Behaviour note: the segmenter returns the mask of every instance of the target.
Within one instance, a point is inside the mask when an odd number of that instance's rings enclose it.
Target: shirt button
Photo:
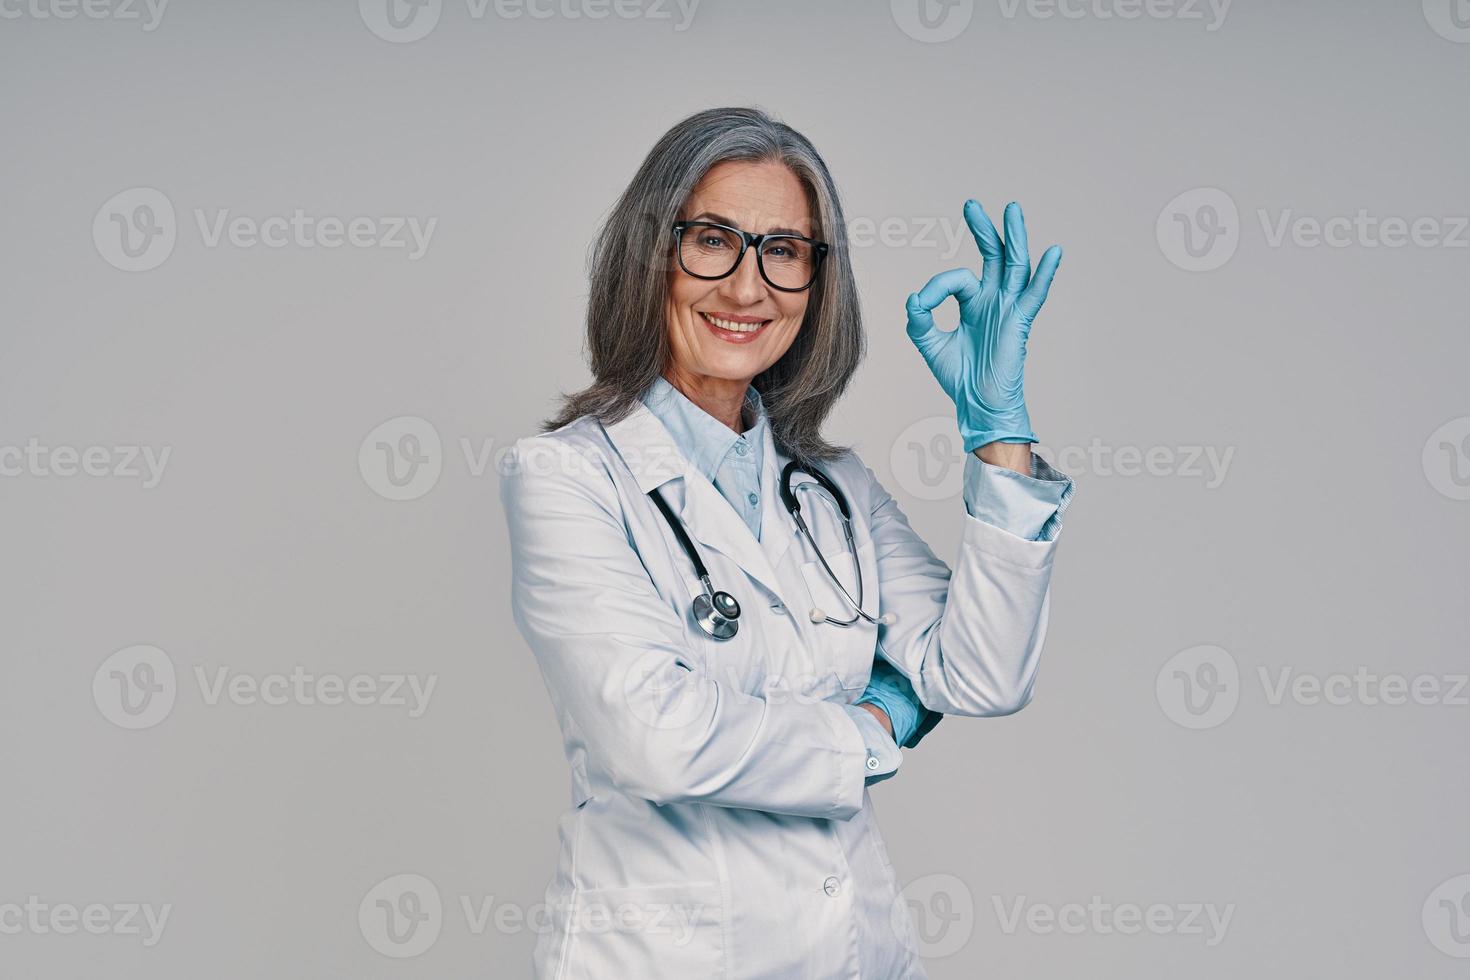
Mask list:
[[[749,503],[753,506],[757,504],[759,498],[757,494],[753,492],[748,494],[748,499]]]
[[[735,449],[738,456],[745,456],[748,451],[747,445],[744,441],[736,442]]]
[[[869,756],[867,760],[867,768],[870,770],[877,770],[880,764],[878,758],[875,756]]]
[[[823,882],[823,889],[826,895],[830,897],[835,897],[840,891],[840,880],[834,876],[830,876]]]

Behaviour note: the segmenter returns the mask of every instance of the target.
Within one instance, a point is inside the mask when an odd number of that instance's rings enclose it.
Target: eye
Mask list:
[[[811,252],[810,244],[797,239],[782,238],[769,241],[763,251],[763,256],[767,259],[779,262],[808,262]]]

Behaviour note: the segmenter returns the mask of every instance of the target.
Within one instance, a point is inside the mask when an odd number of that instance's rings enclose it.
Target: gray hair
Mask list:
[[[718,163],[734,160],[784,163],[804,185],[813,210],[813,235],[831,246],[816,283],[811,289],[805,318],[789,350],[751,383],[761,395],[776,446],[785,454],[808,464],[835,458],[848,450],[823,440],[820,428],[865,354],[865,340],[839,196],[826,164],[806,137],[757,108],[730,107],[704,110],[679,122],[658,140],[607,218],[592,248],[585,345],[594,381],[583,390],[562,397],[562,410],[542,424],[542,432],[555,430],[588,413],[609,424],[627,416],[664,369],[670,356],[665,305],[674,264],[672,226],[699,180]]]

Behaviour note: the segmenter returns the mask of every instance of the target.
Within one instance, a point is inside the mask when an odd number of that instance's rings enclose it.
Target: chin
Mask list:
[[[708,377],[734,381],[749,380],[764,370],[763,362],[756,358],[721,358],[707,361],[701,373]]]

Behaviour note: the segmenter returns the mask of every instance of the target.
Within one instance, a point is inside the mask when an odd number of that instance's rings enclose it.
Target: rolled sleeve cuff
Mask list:
[[[1053,541],[1061,531],[1063,515],[1075,489],[1072,480],[1055,469],[1033,451],[1030,455],[1032,473],[1030,477],[1010,469],[985,462],[969,452],[965,462],[963,493],[966,508],[970,516],[1028,541]]]
[[[832,802],[826,813],[818,814],[828,819],[850,820],[863,809],[867,787],[866,778],[867,739],[862,730],[850,713],[851,705],[822,700],[812,705],[837,739],[838,747],[833,763],[832,777],[833,789]]]
[[[898,746],[879,721],[868,711],[855,704],[842,706],[855,724],[865,747],[865,756],[863,762],[865,777],[865,784],[869,785],[887,778],[894,774],[901,764],[902,754]]]

